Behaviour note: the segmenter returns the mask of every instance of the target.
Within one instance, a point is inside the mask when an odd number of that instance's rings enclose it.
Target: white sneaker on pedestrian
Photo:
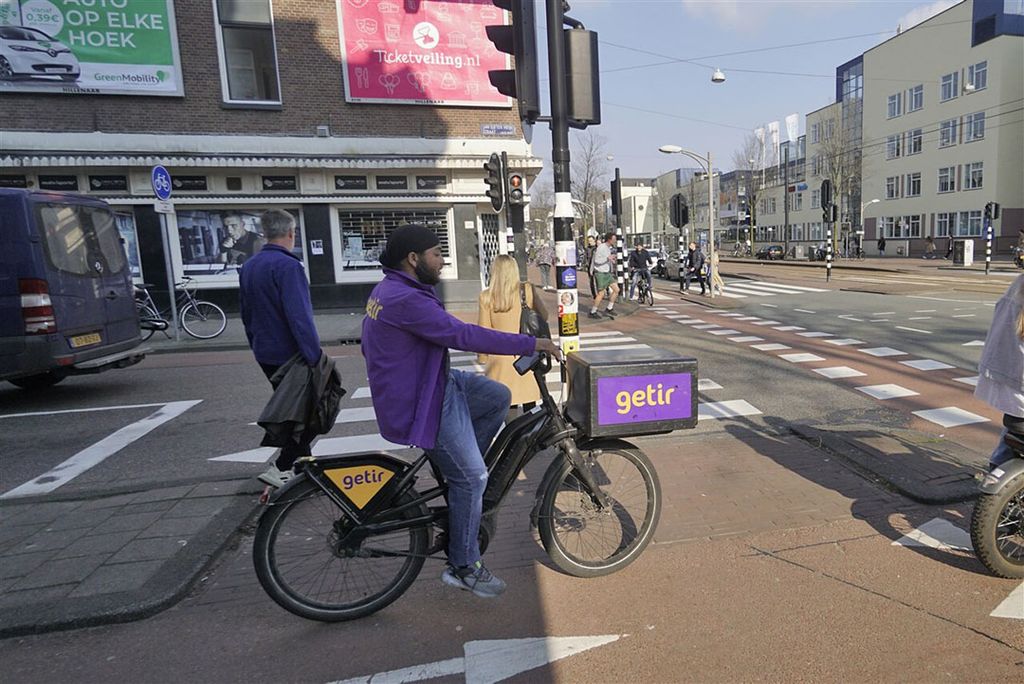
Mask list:
[[[265,472],[258,476],[258,480],[274,488],[280,488],[292,478],[295,474],[292,469],[282,471],[275,466],[277,465],[271,465]]]

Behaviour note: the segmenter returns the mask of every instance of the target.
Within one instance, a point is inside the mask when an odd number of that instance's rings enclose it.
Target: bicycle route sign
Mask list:
[[[172,189],[171,174],[161,165],[157,165],[152,168],[151,177],[152,187],[158,199],[165,202],[171,198]]]

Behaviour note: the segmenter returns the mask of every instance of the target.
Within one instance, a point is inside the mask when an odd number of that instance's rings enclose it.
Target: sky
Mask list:
[[[605,139],[611,168],[619,167],[624,178],[651,178],[675,168],[698,166],[682,155],[659,154],[658,146],[673,143],[703,156],[710,152],[716,169],[733,170],[732,157],[748,133],[765,123],[798,112],[803,133],[803,115],[835,101],[835,68],[896,34],[898,25],[904,30],[956,4],[952,0],[571,0],[571,15],[598,33],[601,74],[602,124],[588,128]],[[551,133],[546,123],[534,126],[533,150],[546,164],[541,180],[550,184]],[[543,0],[538,5],[538,47],[544,51],[542,79],[547,76]],[[711,75],[716,66],[727,75],[724,84],[711,83]],[[540,90],[545,94],[549,86],[543,79]]]

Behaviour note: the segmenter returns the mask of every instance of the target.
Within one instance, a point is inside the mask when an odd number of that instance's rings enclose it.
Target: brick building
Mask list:
[[[502,22],[501,11],[479,0],[446,1],[404,0],[106,0],[94,17],[65,4],[59,24],[40,27],[36,18],[19,16],[19,0],[0,0],[0,40],[31,46],[37,28],[62,43],[46,42],[43,52],[66,46],[79,60],[60,67],[42,55],[26,78],[11,62],[0,62],[0,187],[74,190],[106,199],[117,209],[137,280],[167,282],[161,219],[155,210],[149,172],[156,163],[166,166],[173,178],[173,210],[165,220],[174,277],[192,276],[207,296],[231,305],[236,300],[237,266],[259,240],[258,213],[273,206],[294,212],[300,221],[302,257],[310,277],[315,306],[361,306],[380,273],[377,257],[389,232],[406,221],[424,222],[438,231],[447,260],[440,290],[447,301],[475,301],[489,260],[504,247],[504,222],[485,197],[482,164],[492,152],[508,152],[511,166],[533,177],[541,168],[523,137],[514,105],[487,86],[487,67],[505,59],[483,37],[483,25]],[[103,40],[116,42],[132,64],[107,64],[88,50]],[[147,45],[142,58],[129,54],[137,45]]]

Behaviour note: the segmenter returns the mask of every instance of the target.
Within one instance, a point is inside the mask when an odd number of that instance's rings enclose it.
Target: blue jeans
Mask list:
[[[629,294],[629,298],[633,299],[636,284],[641,276],[647,281],[649,291],[652,289],[652,278],[650,270],[645,269],[641,270],[634,270],[632,274]]]
[[[482,499],[487,483],[488,475],[483,456],[506,418],[510,406],[511,394],[506,386],[483,376],[450,369],[444,398],[436,446],[426,454],[441,472],[448,484],[449,534],[448,558],[451,565],[458,567],[472,565],[480,559],[478,534],[482,512]]]

